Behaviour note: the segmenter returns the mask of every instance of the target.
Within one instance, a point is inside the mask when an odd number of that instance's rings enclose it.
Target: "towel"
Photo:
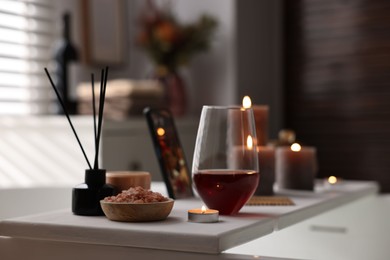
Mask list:
[[[161,108],[164,104],[164,90],[162,86],[158,81],[152,80],[132,80],[119,79],[115,80],[111,80],[107,82],[106,95],[104,113],[105,118],[108,118],[116,120],[121,120],[133,115],[141,115],[144,108],[146,107]],[[92,101],[92,92],[90,83],[82,83],[77,87],[78,107],[78,112],[81,114],[93,114]],[[100,93],[100,84],[95,84],[95,98],[96,108],[98,108]]]

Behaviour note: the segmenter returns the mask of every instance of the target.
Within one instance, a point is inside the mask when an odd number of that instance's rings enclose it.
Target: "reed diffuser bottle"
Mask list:
[[[91,75],[93,104],[94,139],[95,147],[95,158],[93,168],[91,165],[86,154],[73,125],[66,107],[49,73],[45,67],[45,71],[61,105],[77,140],[88,165],[89,169],[85,170],[85,182],[74,187],[72,191],[72,212],[77,215],[95,216],[104,215],[100,205],[100,200],[101,200],[108,196],[114,195],[115,191],[114,187],[106,183],[106,169],[100,169],[98,160],[99,156],[99,146],[102,126],[104,105],[107,82],[108,67],[104,70],[102,70],[101,75],[100,90],[99,101],[98,122],[96,122],[96,110],[95,99],[94,78],[94,74]]]
[[[104,215],[100,205],[100,200],[101,200],[108,196],[114,195],[114,187],[106,183],[106,169],[86,169],[85,172],[85,182],[75,186],[72,191],[72,212],[77,215],[85,215],[89,216],[100,215]]]

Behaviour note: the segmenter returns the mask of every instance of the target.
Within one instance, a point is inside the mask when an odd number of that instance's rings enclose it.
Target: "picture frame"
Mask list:
[[[127,54],[125,50],[125,35],[127,35],[125,31],[125,4],[124,0],[81,0],[81,17],[83,26],[82,31],[82,45],[83,53],[82,58],[85,63],[89,65],[119,65],[125,63]]]

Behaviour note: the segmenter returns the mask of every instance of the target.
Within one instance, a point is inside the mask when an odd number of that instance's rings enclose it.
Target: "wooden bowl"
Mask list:
[[[157,221],[166,219],[170,213],[173,207],[174,203],[174,199],[169,199],[168,201],[151,203],[128,203],[110,202],[106,202],[102,199],[100,202],[102,209],[107,218],[114,221],[131,222],[140,222]]]

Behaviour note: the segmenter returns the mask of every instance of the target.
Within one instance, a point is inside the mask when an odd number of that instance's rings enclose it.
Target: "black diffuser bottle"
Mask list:
[[[85,171],[85,183],[80,184],[74,187],[72,191],[72,212],[77,215],[95,216],[96,215],[104,215],[100,205],[100,201],[106,197],[114,194],[114,187],[106,183],[106,169],[89,169]]]
[[[70,94],[69,83],[71,75],[70,67],[74,64],[79,60],[79,55],[77,50],[71,40],[71,17],[69,13],[65,13],[63,16],[63,29],[62,36],[61,40],[57,44],[54,55],[55,64],[56,86],[59,91],[65,106],[69,114],[76,114],[76,101],[71,98]],[[64,114],[64,110],[58,107],[57,112],[59,114]]]
[[[98,123],[96,123],[95,95],[94,86],[94,79],[93,74],[91,75],[92,81],[92,95],[93,99],[92,101],[93,111],[94,131],[95,153],[95,158],[93,168],[90,163],[73,125],[66,107],[62,99],[58,90],[52,80],[46,68],[45,69],[46,73],[61,105],[84,156],[89,167],[85,172],[85,183],[80,184],[73,188],[72,193],[72,212],[76,215],[95,216],[104,215],[100,205],[100,200],[101,200],[108,196],[114,195],[115,191],[114,187],[106,183],[106,169],[100,169],[98,160],[99,156],[99,145],[103,118],[104,102],[106,90],[108,68],[106,68],[105,73],[102,69],[100,88],[99,110],[98,117]]]

